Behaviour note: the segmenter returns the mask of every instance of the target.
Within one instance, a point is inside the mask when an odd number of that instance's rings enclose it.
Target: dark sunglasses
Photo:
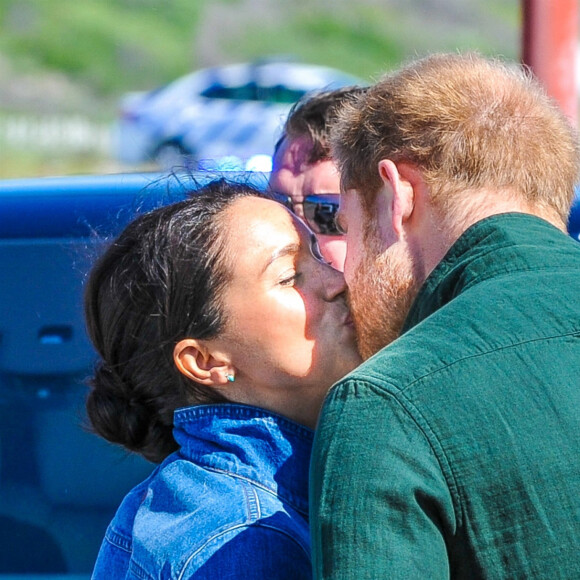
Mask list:
[[[337,236],[343,235],[337,226],[336,217],[339,207],[340,194],[336,193],[321,194],[309,195],[305,197],[303,202],[298,202],[303,206],[304,216],[307,223],[312,230],[318,234]],[[269,192],[269,195],[276,201],[280,202],[293,212],[294,206],[299,204],[293,202],[291,196],[276,192]]]

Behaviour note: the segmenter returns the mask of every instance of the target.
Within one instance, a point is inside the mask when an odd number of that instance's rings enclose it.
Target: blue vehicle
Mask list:
[[[270,171],[271,154],[292,104],[309,91],[364,84],[361,79],[329,67],[270,59],[251,63],[234,64],[198,70],[152,91],[126,94],[121,101],[120,116],[116,125],[114,153],[118,160],[126,164],[155,163],[165,169],[184,164],[185,156],[189,166],[220,169],[227,166],[239,169]]]
[[[85,380],[91,371],[95,355],[85,333],[82,306],[83,283],[88,270],[107,238],[114,235],[138,213],[185,197],[190,190],[217,176],[211,173],[188,175],[141,174],[8,180],[0,183],[0,263],[2,271],[0,290],[0,580],[19,574],[18,578],[88,579],[106,527],[124,495],[154,467],[137,456],[132,456],[88,432],[84,417]],[[575,203],[569,224],[572,237],[580,239],[580,195]],[[230,178],[248,180],[260,188],[267,186],[267,175],[256,173],[226,175]]]

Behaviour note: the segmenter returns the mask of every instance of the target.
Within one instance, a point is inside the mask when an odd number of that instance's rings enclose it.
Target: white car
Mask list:
[[[253,63],[237,64],[199,70],[151,92],[130,93],[122,99],[120,119],[115,130],[115,157],[124,164],[156,162],[164,169],[183,164],[186,158],[190,167],[205,169],[237,169],[269,171],[273,148],[292,104],[309,91],[364,84],[360,79],[336,69],[320,66],[281,61],[264,61]]]

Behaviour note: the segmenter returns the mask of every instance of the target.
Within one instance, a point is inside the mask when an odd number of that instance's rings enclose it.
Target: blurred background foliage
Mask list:
[[[284,55],[302,62],[320,64],[338,68],[371,82],[406,59],[434,51],[473,50],[518,60],[520,48],[520,0],[315,0],[100,0],[0,0],[0,128],[16,115],[80,115],[94,123],[106,124],[114,121],[119,99],[124,92],[152,89],[200,67],[252,60],[274,55]],[[0,176],[93,170],[94,165],[107,165],[106,153],[85,150],[58,154],[54,151],[21,151],[0,142],[4,154],[0,156]]]

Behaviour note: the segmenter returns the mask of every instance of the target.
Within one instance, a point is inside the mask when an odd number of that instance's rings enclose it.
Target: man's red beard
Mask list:
[[[353,277],[349,290],[350,304],[356,331],[359,351],[363,359],[367,359],[399,337],[407,315],[422,283],[414,274],[412,260],[394,248],[382,253],[374,251],[373,244],[369,242],[369,250]]]

